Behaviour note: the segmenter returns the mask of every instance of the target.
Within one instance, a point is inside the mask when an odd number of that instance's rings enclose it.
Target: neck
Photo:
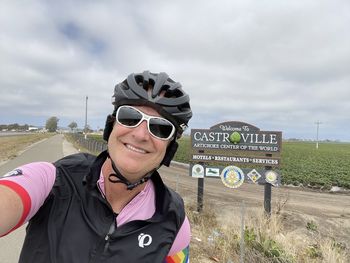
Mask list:
[[[114,183],[110,182],[108,178],[110,174],[114,172],[112,168],[111,162],[109,158],[107,158],[102,167],[102,172],[104,177],[106,198],[112,207],[115,213],[119,213],[135,196],[145,188],[146,183],[137,186],[131,190],[128,190],[126,185],[123,183]]]

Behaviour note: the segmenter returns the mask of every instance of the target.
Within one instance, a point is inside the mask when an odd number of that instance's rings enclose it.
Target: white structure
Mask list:
[[[33,127],[28,127],[28,130],[26,131],[37,131],[40,129],[36,127],[31,126]]]

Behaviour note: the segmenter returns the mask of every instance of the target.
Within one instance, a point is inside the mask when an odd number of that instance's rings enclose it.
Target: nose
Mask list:
[[[143,120],[138,126],[133,129],[133,136],[137,139],[141,141],[148,140],[150,135],[148,129],[147,125],[147,121],[145,120]]]

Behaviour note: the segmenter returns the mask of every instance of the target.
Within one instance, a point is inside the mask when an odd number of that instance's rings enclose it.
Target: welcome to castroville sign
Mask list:
[[[224,163],[251,164],[261,166],[270,166],[279,167],[280,163],[281,142],[282,133],[278,131],[262,131],[258,128],[252,125],[242,122],[226,122],[215,125],[208,129],[191,129],[191,139],[192,151],[191,160],[193,163],[197,162]],[[264,157],[261,153],[266,154]],[[193,150],[199,150],[196,152]]]
[[[278,131],[262,131],[257,127],[244,122],[233,121],[216,124],[209,129],[191,129],[191,142],[192,150],[190,158],[190,175],[197,178],[212,177],[217,177],[221,179],[225,186],[232,188],[240,187],[244,181],[250,181],[258,184],[278,186],[280,183],[280,176],[279,171],[282,140],[282,132]]]

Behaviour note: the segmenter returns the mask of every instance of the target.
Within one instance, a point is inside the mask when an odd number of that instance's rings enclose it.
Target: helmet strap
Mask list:
[[[132,183],[121,174],[117,168],[114,162],[107,151],[108,157],[111,161],[113,173],[112,173],[108,176],[108,180],[112,183],[122,183],[126,185],[127,186],[127,190],[132,190],[139,185],[140,185],[148,181],[156,169],[154,169],[148,173],[138,181],[134,183]]]
[[[161,163],[162,164],[168,167],[169,167],[170,164],[178,148],[178,142],[177,144],[176,139],[174,139],[167,148],[164,158]]]
[[[108,115],[106,120],[105,127],[103,134],[103,139],[108,142],[108,139],[113,129],[114,124],[115,120],[115,116],[110,114],[111,115]]]

